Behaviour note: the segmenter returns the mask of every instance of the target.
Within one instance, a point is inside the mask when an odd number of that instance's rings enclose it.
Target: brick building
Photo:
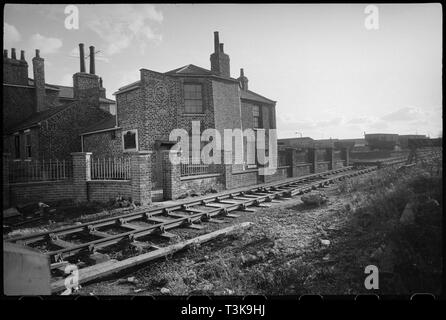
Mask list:
[[[276,102],[260,95],[248,89],[248,79],[241,68],[239,79],[231,77],[229,55],[224,52],[224,46],[219,40],[219,33],[214,32],[214,51],[210,56],[210,70],[190,64],[167,72],[162,73],[146,69],[140,69],[140,80],[122,87],[115,93],[117,105],[116,117],[111,115],[103,121],[87,129],[82,135],[82,151],[92,152],[96,155],[105,157],[120,156],[128,152],[141,151],[153,151],[154,173],[154,185],[162,186],[162,167],[162,151],[169,149],[175,142],[169,141],[169,134],[173,129],[181,128],[191,132],[193,121],[200,121],[200,129],[214,128],[218,130],[223,138],[223,129],[276,129],[275,108]]]
[[[106,98],[106,91],[102,84],[102,79],[95,74],[94,47],[90,47],[90,73],[86,73],[83,48],[83,43],[80,47],[81,70],[73,75],[73,87],[49,84],[45,82],[44,60],[37,49],[32,61],[34,79],[28,78],[28,64],[25,59],[25,52],[21,51],[20,59],[17,59],[15,49],[10,50],[12,55],[8,58],[8,51],[4,49],[3,66],[3,141],[4,152],[9,153],[14,160],[49,159],[64,159],[69,157],[71,152],[80,151],[80,133],[93,124],[106,119],[115,104],[113,100]]]

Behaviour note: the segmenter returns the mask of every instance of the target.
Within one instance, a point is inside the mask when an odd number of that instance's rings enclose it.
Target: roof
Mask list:
[[[100,97],[99,100],[99,102],[107,103],[112,104],[116,103],[114,102],[116,101],[106,98],[104,98]]]
[[[249,90],[241,90],[241,99],[253,101],[268,104],[275,104],[276,102],[254,92]]]
[[[113,95],[118,94],[116,93],[121,93],[132,90],[139,87],[141,81],[139,80],[134,82],[119,88],[118,89]]]
[[[54,115],[76,104],[74,102],[61,106],[56,106],[44,111],[34,113],[29,117],[23,121],[5,130],[6,134],[11,134],[18,131],[27,129],[32,127],[38,124],[42,121],[44,121],[48,119]]]
[[[217,75],[211,71],[201,67],[191,64],[184,66],[167,72],[164,74],[171,75],[178,75],[176,74],[183,75],[208,75],[206,76],[213,75]]]
[[[119,127],[116,127],[116,115],[107,114],[109,115],[102,121],[85,129],[81,134],[82,135],[90,134],[98,131],[109,130]]]

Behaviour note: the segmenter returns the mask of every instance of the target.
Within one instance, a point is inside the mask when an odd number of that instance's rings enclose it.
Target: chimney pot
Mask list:
[[[91,46],[89,47],[90,51],[90,74],[95,74],[95,54],[94,50],[95,50],[94,46]]]
[[[242,67],[240,70],[240,77],[244,77],[244,70]]]
[[[219,44],[220,50],[221,51],[219,52],[224,53],[224,44],[222,43]]]
[[[35,51],[35,56],[36,58],[40,58],[40,51],[41,50],[37,49]]]
[[[80,61],[80,72],[85,72],[85,61],[84,48],[84,44],[82,43],[79,44]]]
[[[219,35],[218,31],[215,31],[214,34],[214,51],[215,53],[219,52]]]
[[[8,58],[8,50],[6,49],[4,49],[4,58]]]
[[[21,56],[20,60],[25,61],[25,54],[24,50],[21,50]]]
[[[15,61],[16,57],[16,53],[15,48],[12,48],[11,51],[11,59],[14,59]]]

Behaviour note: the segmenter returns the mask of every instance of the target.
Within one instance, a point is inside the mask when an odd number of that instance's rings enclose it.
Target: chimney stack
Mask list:
[[[17,60],[16,59],[16,53],[15,48],[12,48],[11,51],[11,59]]]
[[[6,49],[4,49],[4,58],[8,58],[8,50]]]
[[[79,44],[80,61],[80,72],[86,72],[85,69],[85,61],[84,48],[84,44],[82,43]]]
[[[45,82],[44,59],[40,57],[40,50],[36,48],[35,52],[35,56],[32,60],[33,64],[33,68],[34,82],[36,98],[36,110],[38,113],[47,109],[46,101]]]
[[[237,79],[239,82],[242,90],[247,91],[248,89],[248,79],[244,74],[244,70],[242,67],[240,70],[240,77]]]
[[[215,31],[214,34],[214,53],[218,53],[219,51],[219,35],[218,31]]]
[[[90,74],[95,74],[95,54],[94,50],[95,50],[94,46],[91,46],[89,47],[90,51]]]
[[[210,57],[211,63],[211,71],[218,75],[225,77],[230,77],[230,60],[228,55],[224,53],[224,48],[223,43],[220,43],[219,39],[219,35],[218,31],[214,31],[214,53],[212,53]]]
[[[21,50],[21,55],[20,59],[21,61],[25,61],[25,54],[24,50]]]

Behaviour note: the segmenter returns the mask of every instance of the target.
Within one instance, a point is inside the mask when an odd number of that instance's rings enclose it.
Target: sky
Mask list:
[[[213,50],[213,32],[218,31],[226,52],[230,57],[231,76],[237,78],[242,67],[249,80],[249,89],[276,101],[276,118],[279,139],[306,135],[315,139],[340,138],[361,138],[366,133],[426,134],[434,138],[442,134],[442,9],[440,4],[376,4],[373,12],[366,10],[367,4],[346,5],[250,4],[136,4],[78,5],[78,28],[66,28],[66,22],[72,11],[65,12],[67,5],[39,5],[7,4],[4,11],[4,49],[16,48],[17,56],[23,49],[29,65],[29,76],[32,77],[32,58],[37,48],[45,60],[45,81],[51,84],[72,85],[72,74],[79,71],[78,44],[93,45],[97,50],[96,73],[102,77],[109,98],[120,87],[139,79],[139,70],[143,68],[164,72],[192,63],[210,70],[209,56]],[[370,22],[376,28],[370,29]]]

